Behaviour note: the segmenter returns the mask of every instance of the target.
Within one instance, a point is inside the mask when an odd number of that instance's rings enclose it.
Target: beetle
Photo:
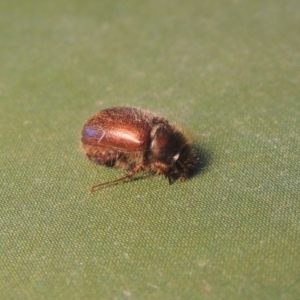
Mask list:
[[[81,140],[83,149],[89,159],[101,165],[122,167],[129,171],[126,175],[118,179],[98,184],[91,188],[92,192],[101,187],[123,181],[131,177],[141,170],[163,175],[168,178],[170,184],[177,179],[186,179],[191,173],[196,161],[196,154],[188,138],[179,130],[165,119],[151,112],[132,107],[112,107],[99,111],[87,120],[83,127],[82,131]]]

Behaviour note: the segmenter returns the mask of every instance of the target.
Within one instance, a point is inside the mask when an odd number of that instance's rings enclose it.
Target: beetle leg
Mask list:
[[[125,176],[122,177],[115,180],[110,181],[102,183],[96,185],[91,188],[91,192],[93,192],[97,189],[101,187],[114,184],[125,180],[130,178],[134,175],[143,167],[143,163],[142,163],[138,165],[133,169]]]

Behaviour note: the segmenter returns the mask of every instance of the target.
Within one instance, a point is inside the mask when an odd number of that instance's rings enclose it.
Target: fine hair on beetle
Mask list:
[[[128,171],[126,175],[117,179],[95,185],[91,189],[92,192],[101,187],[117,183],[125,180],[135,175],[138,171],[143,170],[156,174],[161,174],[168,178],[170,184],[177,179],[185,179],[189,177],[196,162],[196,154],[188,138],[178,129],[169,123],[166,119],[151,112],[132,107],[111,107],[100,111],[89,118],[83,126],[81,138],[82,146],[88,158],[93,161],[101,165],[122,167]]]

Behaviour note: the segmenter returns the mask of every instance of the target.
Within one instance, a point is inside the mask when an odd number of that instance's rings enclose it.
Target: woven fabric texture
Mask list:
[[[0,299],[163,299],[299,299],[300,291],[300,159],[300,77],[299,0],[251,1],[176,1],[170,0],[130,1],[30,1],[5,1],[0,4],[0,139],[1,191],[0,222],[1,226],[0,243]],[[98,110],[117,105],[127,105],[150,110],[164,116],[183,130],[195,143],[199,159],[199,171],[188,180],[170,185],[164,177],[140,173],[131,180],[90,193],[89,188],[95,184],[123,176],[124,170],[101,167],[89,161],[80,148],[80,132],[84,122]]]

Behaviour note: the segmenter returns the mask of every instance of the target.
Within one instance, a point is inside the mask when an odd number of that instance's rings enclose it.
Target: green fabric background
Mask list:
[[[180,0],[120,1],[105,0],[49,1],[0,1],[0,162],[1,166],[0,247],[0,299],[278,299],[300,299],[300,166],[299,162],[300,152],[300,4],[299,0],[215,0]],[[169,185],[165,178],[141,173],[132,181],[103,189],[91,195],[88,189],[93,185],[123,175],[123,170],[100,167],[87,160],[80,148],[80,130],[87,118],[100,109],[116,105],[131,105],[157,112],[184,129],[196,143],[203,169],[190,180]]]

